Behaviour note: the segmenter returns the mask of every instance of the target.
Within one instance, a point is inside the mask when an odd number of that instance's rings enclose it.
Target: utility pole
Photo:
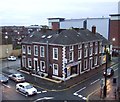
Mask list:
[[[106,61],[105,74],[105,79],[104,92],[104,97],[106,97],[107,91],[107,84],[106,86],[107,82],[107,69],[108,57],[108,52],[105,47],[106,60]]]
[[[7,36],[8,33],[6,31],[5,35],[6,33],[5,37],[6,41],[6,47],[7,45],[6,49],[7,59],[7,68],[9,68],[8,65],[8,34]]]

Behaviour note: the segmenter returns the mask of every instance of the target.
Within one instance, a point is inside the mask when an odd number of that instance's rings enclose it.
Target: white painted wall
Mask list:
[[[72,19],[68,20],[65,20],[61,22],[60,23],[60,28],[63,29],[68,29],[72,27],[77,28],[83,28],[83,23],[85,19]]]
[[[91,32],[92,31],[92,27],[93,25],[96,26],[96,31],[101,34],[104,36],[102,37],[106,37],[104,38],[108,39],[109,27],[109,18],[88,18],[87,21],[87,30],[88,28]]]
[[[96,31],[101,34],[104,36],[102,37],[106,37],[104,38],[108,39],[109,27],[109,18],[86,18],[84,19],[71,19],[65,20],[61,22],[60,23],[60,29],[68,29],[72,27],[77,28],[83,28],[84,26],[83,27],[84,24],[83,23],[86,19],[87,21],[87,27],[85,27],[91,31],[93,30],[91,30],[93,25],[96,26]]]

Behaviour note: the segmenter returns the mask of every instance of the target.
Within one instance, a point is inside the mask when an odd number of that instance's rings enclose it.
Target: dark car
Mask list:
[[[103,74],[105,75],[103,76],[107,75],[105,76],[109,76],[108,77],[113,75],[114,74],[114,70],[111,68],[107,68],[107,74],[106,74],[105,70]]]
[[[1,74],[0,75],[0,82],[3,83],[8,83],[9,78]]]

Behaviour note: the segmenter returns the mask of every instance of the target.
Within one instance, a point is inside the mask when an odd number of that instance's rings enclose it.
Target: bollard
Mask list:
[[[116,81],[116,78],[113,78],[113,82],[115,85]]]

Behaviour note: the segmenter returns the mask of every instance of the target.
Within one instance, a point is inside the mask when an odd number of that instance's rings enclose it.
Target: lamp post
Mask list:
[[[107,69],[108,57],[108,49],[107,51],[105,47],[106,60],[106,61],[105,74],[105,79],[104,92],[104,97],[106,97],[107,91],[107,84],[106,86],[107,82]]]
[[[6,50],[7,58],[8,58],[8,36],[6,31],[5,35],[6,34],[5,38],[6,40],[6,46],[7,46]],[[8,60],[7,61],[7,69],[8,67]]]

